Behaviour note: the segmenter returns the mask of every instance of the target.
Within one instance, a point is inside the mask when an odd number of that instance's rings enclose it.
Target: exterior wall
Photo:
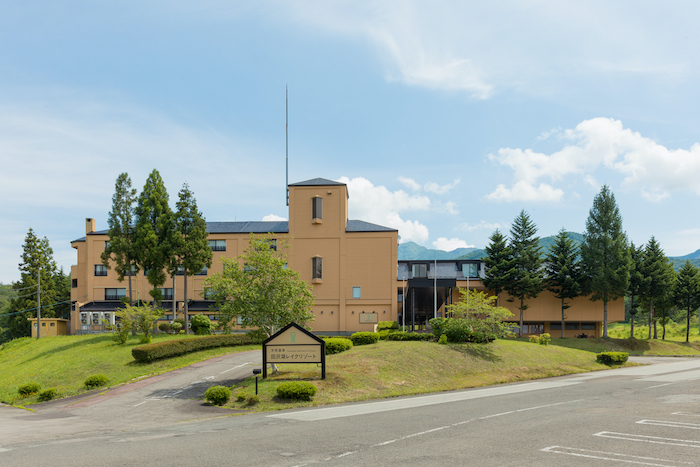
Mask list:
[[[289,233],[272,234],[280,246],[284,240],[288,242],[286,253],[289,268],[299,272],[302,279],[311,285],[317,303],[311,308],[316,318],[311,327],[317,333],[339,334],[374,330],[374,324],[360,323],[359,314],[377,312],[380,321],[397,320],[397,297],[393,287],[397,272],[398,254],[398,232],[393,230],[364,232],[347,232],[348,195],[346,186],[339,184],[327,186],[290,186]],[[94,266],[101,264],[100,255],[109,236],[96,233],[94,221],[87,223],[85,240],[76,241],[71,244],[77,251],[77,265],[71,267],[71,279],[77,279],[77,286],[71,289],[71,300],[77,305],[72,313],[71,328],[74,333],[82,327],[79,317],[80,307],[91,302],[104,300],[104,288],[125,288],[128,295],[128,277],[119,283],[113,269],[108,270],[107,277],[94,276]],[[205,276],[196,275],[187,277],[187,299],[203,300],[204,280],[223,270],[221,258],[237,258],[248,246],[249,233],[211,233],[209,240],[226,240],[226,251],[214,251],[212,265]],[[151,300],[148,291],[152,288],[141,270],[132,279],[133,299]],[[323,276],[321,280],[312,281],[312,258],[316,256],[323,258]],[[322,217],[320,221],[312,219],[312,200],[315,196],[323,199]],[[183,300],[184,276],[176,276],[176,300]],[[353,287],[361,287],[361,299],[353,299]],[[169,276],[162,288],[172,288],[172,280]]]
[[[41,318],[41,338],[48,337],[52,337],[60,335],[67,335],[67,328],[68,320],[52,318]],[[31,326],[31,338],[37,338],[37,331],[36,326],[37,322],[37,318],[30,318]]]

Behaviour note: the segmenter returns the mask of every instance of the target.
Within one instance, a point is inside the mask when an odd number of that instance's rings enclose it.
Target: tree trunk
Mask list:
[[[653,296],[650,300],[649,315],[649,320],[648,324],[649,326],[648,339],[652,339],[652,333],[653,313]],[[656,337],[655,335],[654,338]]]
[[[183,289],[184,289],[183,293],[184,305],[185,333],[189,335],[189,327],[188,325],[189,321],[188,310],[187,287],[187,279],[188,273],[187,275],[188,270],[185,270],[184,279],[184,285]]]
[[[564,338],[565,336],[565,308],[564,297],[560,300],[562,301],[561,306],[561,319],[562,317],[561,326],[561,337]]]
[[[691,311],[690,307],[688,307],[687,312],[687,316],[686,325],[687,323],[686,330],[686,343],[689,343],[689,339],[690,319],[690,315]]]
[[[520,306],[520,320],[519,337],[523,337],[523,299],[521,299]]]
[[[630,338],[634,338],[634,320],[635,314],[631,312],[634,310],[635,298],[634,294],[633,296],[632,294],[631,301],[630,313],[631,319]]]
[[[608,337],[607,328],[608,315],[607,298],[607,293],[604,297],[604,309],[603,334],[603,338],[607,338]]]
[[[666,312],[665,307],[662,313],[662,340],[665,340],[665,334],[666,316]]]

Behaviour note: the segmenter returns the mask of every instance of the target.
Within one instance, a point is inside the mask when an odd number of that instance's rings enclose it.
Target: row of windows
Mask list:
[[[96,264],[94,267],[94,276],[108,276],[108,269],[104,265],[100,264]],[[199,271],[194,274],[196,275],[207,275],[208,271],[206,266]],[[184,275],[185,271],[183,267],[179,267],[176,272],[176,275]],[[132,266],[130,273],[127,273],[126,276],[135,276],[136,274],[135,267]],[[148,270],[144,270],[144,276],[148,275]]]
[[[575,322],[571,323],[569,322],[565,322],[565,330],[595,330],[596,328],[595,323],[581,323]],[[550,330],[561,330],[561,323],[556,323],[552,322],[550,325]]]
[[[208,240],[209,247],[210,247],[212,251],[226,251],[226,240]],[[109,246],[110,243],[108,239],[106,242],[105,240],[105,248],[106,250]]]
[[[462,266],[462,272],[464,277],[471,278],[475,278],[479,277],[479,263],[463,263]],[[427,278],[427,264],[412,264],[412,278]]]

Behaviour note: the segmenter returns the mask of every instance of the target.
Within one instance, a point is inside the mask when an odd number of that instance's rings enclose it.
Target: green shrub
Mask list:
[[[49,401],[55,398],[57,394],[57,390],[54,388],[49,388],[39,393],[38,400],[42,402]]]
[[[378,332],[380,341],[381,340],[387,340],[389,335],[395,333],[400,332],[399,330],[391,329],[386,329]]]
[[[165,333],[170,333],[171,331],[171,326],[169,322],[159,323],[158,328],[159,330]]]
[[[429,333],[405,332],[396,332],[388,335],[386,340],[395,341],[433,341],[434,339],[433,334]]]
[[[245,392],[239,392],[238,394],[237,392],[236,398],[238,402],[242,402],[246,400],[249,397],[247,393]]]
[[[39,392],[41,388],[39,383],[35,382],[29,382],[18,387],[18,392],[22,397],[26,397]]]
[[[441,318],[434,318],[429,320],[430,325],[432,329],[433,335],[437,338],[441,337],[444,333],[444,329],[445,325],[449,320],[448,318],[444,318],[440,317]]]
[[[445,345],[447,344],[448,340],[446,335],[444,334],[442,334],[438,340],[438,344]]]
[[[92,389],[106,385],[109,379],[105,374],[96,374],[94,375],[88,376],[84,382],[84,386],[88,389]]]
[[[248,399],[247,401],[248,405],[255,405],[259,403],[260,401],[260,399],[258,395],[251,395]]]
[[[551,335],[548,333],[543,333],[538,337],[538,341],[539,345],[541,345],[548,346],[548,345],[551,341]]]
[[[253,345],[262,343],[258,340],[252,339],[249,334],[227,334],[225,335],[214,335],[185,339],[175,339],[137,346],[132,349],[132,355],[136,361],[145,363],[160,359],[183,355],[188,353],[206,349],[230,346]]]
[[[355,346],[373,344],[379,341],[379,334],[375,332],[357,332],[349,336]]]
[[[352,348],[353,344],[352,340],[345,338],[341,338],[335,337],[333,338],[328,338],[324,339],[325,343],[325,354],[328,355],[340,353],[348,350]]]
[[[478,322],[471,319],[443,318],[432,318],[430,322],[435,338],[438,338],[445,333],[449,342],[471,342],[480,343],[489,342],[499,337],[496,331],[492,330],[487,326],[475,326]]]
[[[280,398],[300,400],[310,400],[316,394],[317,390],[316,386],[308,382],[297,381],[293,382],[287,382],[280,384],[277,388],[277,394]]]
[[[377,332],[383,331],[386,330],[398,330],[399,328],[399,323],[396,321],[379,321],[378,325],[377,326]]]
[[[170,326],[171,332],[177,334],[182,330],[183,326],[179,321],[175,320],[174,322],[170,324]]]
[[[534,343],[539,343],[539,336],[535,335],[530,335],[529,338],[529,342]]]
[[[203,314],[197,314],[190,317],[191,328],[194,333],[198,335],[207,335],[211,334],[211,330],[212,326],[211,322],[208,316]]]
[[[231,396],[231,390],[224,386],[213,386],[207,389],[205,393],[205,399],[212,404],[217,405],[223,405],[228,402]]]
[[[629,354],[625,352],[603,352],[596,355],[596,360],[600,363],[608,365],[616,365],[625,363],[628,360]]]

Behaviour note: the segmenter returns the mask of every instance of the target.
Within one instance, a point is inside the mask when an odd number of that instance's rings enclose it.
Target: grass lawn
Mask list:
[[[591,338],[582,339],[574,338],[552,338],[550,345],[564,347],[598,353],[605,351],[615,351],[626,352],[631,355],[682,356],[686,355],[691,356],[696,355],[700,355],[700,342],[697,341],[688,343],[678,341],[637,339]]]
[[[305,407],[460,389],[521,381],[605,369],[609,367],[596,362],[595,353],[556,345],[542,346],[525,341],[508,339],[485,344],[455,344],[441,345],[431,342],[403,342],[381,341],[376,344],[354,347],[349,351],[327,357],[327,379],[321,380],[321,365],[299,364],[281,364],[279,372],[266,380],[259,379],[259,403],[251,406],[245,401],[236,401],[237,394],[242,393],[250,396],[255,394],[255,378],[250,378],[232,388],[232,400],[227,407],[260,411],[278,410],[296,407]],[[319,391],[311,402],[289,401],[276,397],[276,388],[279,383],[291,380],[307,380],[316,385]]]
[[[684,324],[683,325],[672,322],[666,325],[666,334],[664,340],[668,341],[685,342],[686,332],[686,328]],[[608,326],[608,334],[610,338],[626,339],[630,337],[630,323],[615,323]],[[700,338],[697,319],[691,319],[691,323],[689,337],[689,342],[700,342]],[[649,330],[648,326],[643,326],[635,325],[635,339],[647,339]],[[663,333],[663,329],[661,325],[657,323],[657,332],[658,340],[661,340]]]
[[[130,337],[126,345],[118,345],[111,340],[111,334],[97,334],[99,335],[63,336],[38,339],[26,338],[16,339],[0,347],[0,401],[4,403],[25,405],[37,402],[37,396],[21,398],[17,392],[17,386],[36,380],[42,389],[55,388],[58,392],[58,398],[79,394],[86,391],[83,384],[87,377],[94,374],[105,374],[109,379],[108,386],[114,386],[143,376],[158,374],[186,366],[213,357],[230,353],[262,348],[258,346],[229,347],[211,349],[148,364],[136,363],[133,359],[130,349],[140,344],[139,337]],[[159,334],[152,339],[154,343],[165,339],[182,338],[191,336]]]

